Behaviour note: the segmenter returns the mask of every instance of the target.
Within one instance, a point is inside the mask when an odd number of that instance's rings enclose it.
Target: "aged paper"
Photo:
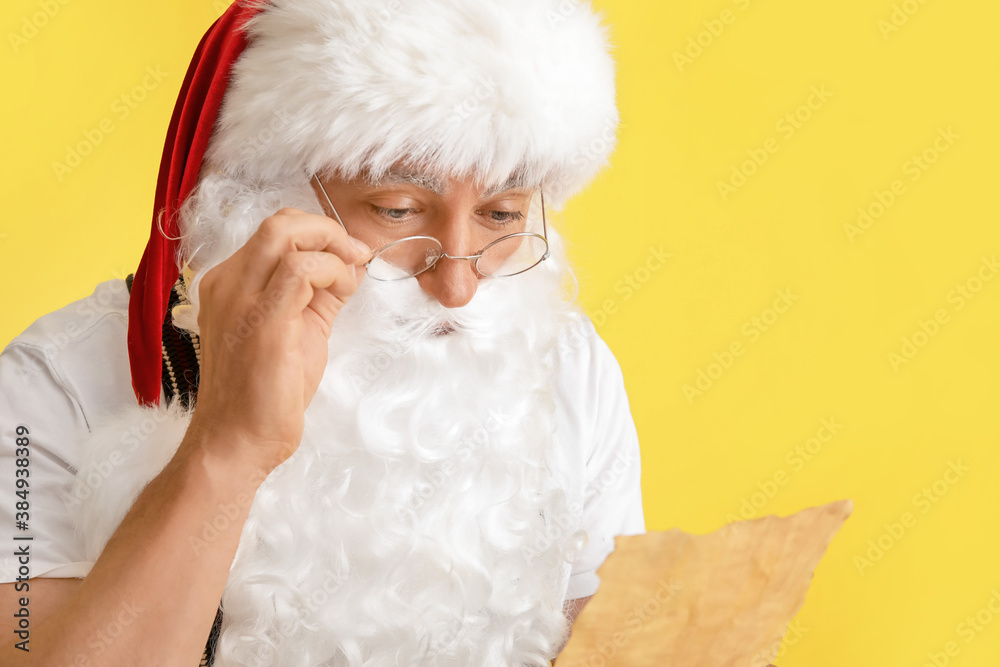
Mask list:
[[[708,535],[691,535],[678,529],[616,538],[616,548],[597,572],[603,583],[576,620],[570,640],[556,661],[556,667],[765,667],[774,659],[788,625],[803,604],[815,570],[829,543],[854,508],[851,500],[840,500],[786,517],[769,516],[730,524]]]

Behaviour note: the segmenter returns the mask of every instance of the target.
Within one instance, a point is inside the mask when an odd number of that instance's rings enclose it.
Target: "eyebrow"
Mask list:
[[[449,187],[443,180],[435,176],[414,171],[396,168],[388,171],[379,178],[365,178],[365,183],[370,187],[378,187],[397,184],[411,184],[430,191],[442,197],[448,193]]]
[[[404,184],[410,184],[430,191],[442,197],[446,196],[450,189],[447,183],[437,176],[416,171],[398,168],[391,168],[379,178],[365,177],[364,182],[368,187],[382,187],[387,185]],[[484,191],[480,195],[480,199],[486,199],[508,190],[527,187],[526,177],[520,173],[514,173],[506,181]]]
[[[528,186],[524,174],[520,173],[514,173],[506,181],[495,186],[481,193],[480,198],[486,199],[508,190],[519,188],[524,188]]]

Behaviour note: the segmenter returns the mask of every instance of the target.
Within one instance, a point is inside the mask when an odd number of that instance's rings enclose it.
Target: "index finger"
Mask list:
[[[284,208],[265,219],[241,251],[247,256],[242,268],[245,281],[260,290],[264,289],[282,256],[288,252],[303,251],[323,251],[333,253],[346,263],[363,265],[370,259],[373,253],[367,245],[352,236],[336,221],[323,215],[309,213],[293,208]]]

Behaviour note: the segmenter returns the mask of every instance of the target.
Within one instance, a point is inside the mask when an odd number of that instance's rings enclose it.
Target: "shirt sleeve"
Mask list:
[[[592,415],[589,432],[592,437],[585,464],[582,519],[588,538],[572,568],[566,598],[573,599],[594,595],[601,583],[596,571],[614,549],[614,536],[646,533],[642,500],[640,451],[637,433],[631,412],[620,365],[612,352],[588,320],[586,324],[590,332],[588,337],[589,361],[584,386],[588,414]]]
[[[64,381],[48,362],[44,350],[36,345],[11,343],[0,355],[0,533],[23,539],[11,539],[0,560],[0,583],[10,583],[21,577],[83,577],[92,564],[82,561],[82,542],[76,537],[71,515],[75,469],[59,452],[87,429],[86,420],[78,404],[64,387]],[[19,479],[27,480],[27,486],[16,486]],[[14,556],[17,549],[23,555],[26,548],[28,556]]]

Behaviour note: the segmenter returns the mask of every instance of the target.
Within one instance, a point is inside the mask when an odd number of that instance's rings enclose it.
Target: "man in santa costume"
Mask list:
[[[39,319],[0,355],[0,480],[30,479],[31,517],[18,533],[30,554],[0,561],[5,637],[0,663],[34,665],[289,666],[535,666],[548,664],[566,642],[574,617],[600,584],[595,572],[613,548],[615,535],[644,532],[638,444],[618,364],[568,290],[575,281],[545,207],[559,209],[608,162],[618,120],[607,31],[586,0],[271,0],[236,3],[213,25],[199,45],[181,90],[164,149],[149,245],[134,276],[100,284],[93,295]],[[21,519],[7,502],[8,527]]]

